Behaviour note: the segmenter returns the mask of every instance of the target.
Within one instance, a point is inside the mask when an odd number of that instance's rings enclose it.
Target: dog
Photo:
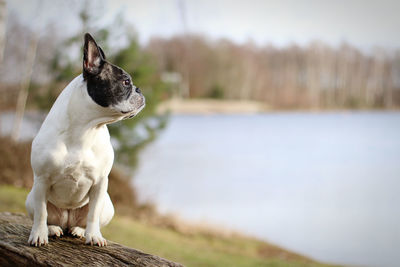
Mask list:
[[[111,170],[114,158],[114,152],[110,142],[110,135],[106,125],[120,120],[133,117],[139,113],[145,106],[145,99],[139,88],[133,85],[131,76],[122,69],[108,62],[103,51],[90,34],[86,33],[84,39],[83,72],[72,81],[60,94],[49,112],[32,144],[31,163],[34,175],[34,181],[32,189],[27,197],[26,208],[29,215],[33,220],[33,224],[28,242],[31,246],[39,246],[48,244],[48,236],[61,236],[67,229],[72,236],[85,237],[87,244],[102,246],[106,246],[107,242],[102,236],[100,228],[108,224],[114,215],[114,207],[107,192],[108,184],[108,176]]]

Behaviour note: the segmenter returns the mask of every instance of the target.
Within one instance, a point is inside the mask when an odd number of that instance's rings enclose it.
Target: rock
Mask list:
[[[22,214],[4,212],[0,214],[0,266],[166,266],[177,267],[183,265],[172,262],[154,255],[152,255],[108,241],[108,247],[101,247],[85,245],[84,240],[67,236],[59,238],[49,238],[49,245],[38,247],[29,246],[27,241],[30,233],[32,222],[26,215]]]

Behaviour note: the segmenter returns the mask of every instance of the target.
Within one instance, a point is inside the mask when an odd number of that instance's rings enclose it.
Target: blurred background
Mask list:
[[[370,1],[212,0],[114,1],[0,0],[0,211],[24,211],[25,197],[32,184],[30,161],[30,145],[48,111],[63,88],[81,72],[83,34],[90,31],[105,52],[108,60],[129,72],[146,97],[147,107],[134,119],[109,125],[116,158],[110,177],[109,192],[118,212],[112,222],[102,231],[106,238],[191,266],[329,266],[333,264],[350,266],[398,266],[400,262],[400,33],[399,2],[394,0]]]

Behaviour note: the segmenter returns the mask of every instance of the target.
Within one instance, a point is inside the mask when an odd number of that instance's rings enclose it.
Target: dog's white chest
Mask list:
[[[85,205],[88,201],[88,193],[93,184],[96,183],[99,178],[99,163],[92,151],[88,150],[89,151],[74,151],[66,154],[64,157],[58,158],[58,166],[54,166],[54,173],[49,178],[51,185],[48,194],[49,201],[61,208],[76,208]]]

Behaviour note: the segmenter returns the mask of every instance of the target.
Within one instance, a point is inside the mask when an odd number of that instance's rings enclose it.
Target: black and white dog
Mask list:
[[[100,227],[107,225],[114,215],[114,209],[107,191],[109,174],[113,164],[114,154],[110,141],[110,137],[106,124],[132,117],[139,113],[145,106],[145,99],[139,88],[135,87],[129,74],[120,68],[106,61],[104,53],[90,34],[86,34],[84,46],[83,73],[74,79],[61,93],[48,114],[32,144],[31,162],[34,175],[34,185],[26,200],[26,206],[28,213],[33,220],[33,224],[28,243],[37,246],[48,244],[48,236],[60,236],[67,228],[73,236],[86,237],[86,243],[94,245],[103,246],[107,244],[100,231]]]

